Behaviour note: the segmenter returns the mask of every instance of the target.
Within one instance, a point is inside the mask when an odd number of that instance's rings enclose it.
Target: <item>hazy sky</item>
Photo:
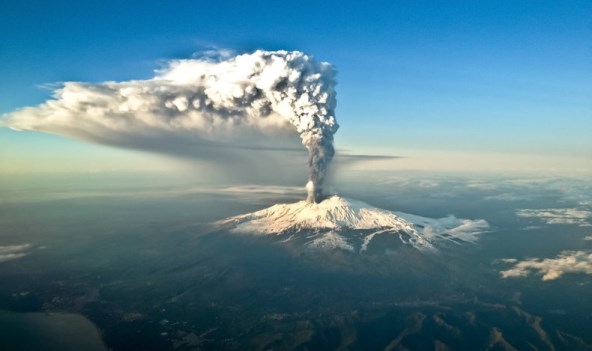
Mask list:
[[[223,47],[239,53],[260,49],[300,50],[334,64],[338,71],[337,118],[341,126],[336,136],[336,147],[355,153],[375,153],[407,156],[394,166],[419,169],[546,170],[592,173],[592,6],[589,1],[276,1],[22,1],[4,2],[0,14],[0,113],[6,114],[20,107],[36,105],[48,99],[50,91],[39,86],[62,81],[100,82],[150,78],[163,60],[190,57],[196,51]],[[0,129],[0,172],[156,169],[151,157],[43,134]]]

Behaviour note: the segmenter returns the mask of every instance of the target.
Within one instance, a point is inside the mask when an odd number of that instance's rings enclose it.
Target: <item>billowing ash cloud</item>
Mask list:
[[[217,61],[201,59],[173,60],[150,80],[96,83],[67,82],[54,91],[54,98],[38,106],[25,108],[4,116],[4,124],[15,129],[43,131],[108,145],[156,151],[161,151],[163,140],[174,140],[179,143],[190,138],[199,146],[199,157],[207,158],[213,149],[238,148],[244,150],[270,147],[266,140],[289,138],[290,132],[296,130],[308,152],[309,180],[307,186],[310,201],[320,202],[323,196],[323,183],[328,166],[334,156],[333,135],[338,129],[334,113],[336,102],[334,86],[335,71],[329,63],[315,61],[312,57],[300,52],[274,51],[258,51]],[[169,145],[166,151],[176,153],[187,152]]]

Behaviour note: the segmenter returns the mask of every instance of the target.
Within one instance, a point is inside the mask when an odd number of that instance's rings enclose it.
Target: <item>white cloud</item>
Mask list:
[[[18,245],[0,246],[0,262],[3,262],[20,258],[24,257],[30,253],[28,250],[32,247],[30,244],[22,244]]]
[[[544,259],[534,258],[518,262],[510,269],[500,272],[502,278],[512,278],[525,277],[533,273],[541,275],[543,281],[555,280],[568,273],[582,273],[592,275],[592,251],[562,251],[557,257]],[[511,263],[515,262],[507,259],[504,262]]]
[[[530,226],[523,227],[522,230],[527,231],[537,230],[543,228],[542,226],[532,225],[528,225]]]
[[[483,199],[487,200],[508,201],[510,202],[513,201],[521,201],[528,200],[532,199],[532,197],[528,195],[521,194],[507,193],[502,193],[500,194],[487,196]]]
[[[530,177],[526,176],[521,178],[506,178],[474,179],[467,182],[466,187],[483,191],[496,190],[497,194],[486,194],[485,200],[515,201],[524,200],[533,200],[542,196],[560,196],[563,201],[570,202],[585,207],[592,204],[592,185],[589,178],[585,179],[568,178],[563,176],[547,177]],[[545,191],[543,194],[541,190]]]
[[[475,180],[470,180],[466,185],[467,189],[468,188],[483,190],[491,190],[499,188],[500,186],[501,185],[496,182],[491,181]]]
[[[587,219],[592,218],[592,211],[583,210],[574,208],[552,208],[550,209],[521,209],[516,211],[516,215],[520,217],[531,218],[538,218],[547,224],[571,224],[578,225],[583,227],[588,226],[592,226]]]
[[[410,187],[425,188],[434,188],[440,186],[440,182],[438,180],[427,178],[410,177],[396,176],[389,176],[379,181],[379,182],[386,185],[391,185],[408,188]]]
[[[590,241],[592,241],[592,235],[591,235],[584,237],[583,240]]]

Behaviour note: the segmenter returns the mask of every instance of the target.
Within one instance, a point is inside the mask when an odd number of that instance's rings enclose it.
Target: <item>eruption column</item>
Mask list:
[[[259,51],[218,60],[206,59],[173,60],[152,79],[97,83],[67,82],[53,92],[54,98],[34,107],[26,107],[4,116],[3,124],[18,130],[39,130],[112,146],[158,150],[159,142],[149,143],[144,138],[162,135],[191,134],[205,143],[222,144],[248,140],[249,135],[270,135],[288,127],[295,128],[308,152],[309,180],[307,184],[309,202],[320,202],[323,198],[323,184],[328,167],[334,155],[333,136],[338,128],[334,112],[336,104],[335,91],[335,71],[329,63],[317,61],[302,52],[274,51]]]

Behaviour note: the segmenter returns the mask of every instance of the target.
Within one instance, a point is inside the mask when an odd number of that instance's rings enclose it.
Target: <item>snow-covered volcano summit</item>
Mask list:
[[[373,240],[378,236],[390,235],[402,242],[421,250],[433,250],[437,241],[446,241],[458,243],[476,241],[479,234],[490,228],[486,220],[477,220],[459,219],[453,216],[437,219],[423,217],[380,209],[359,201],[344,198],[337,196],[332,196],[319,203],[312,203],[305,201],[288,204],[278,204],[256,212],[235,216],[216,222],[216,225],[228,229],[232,232],[275,236],[283,242],[304,240],[304,244],[310,247],[332,249],[336,248],[361,252],[366,251]]]

